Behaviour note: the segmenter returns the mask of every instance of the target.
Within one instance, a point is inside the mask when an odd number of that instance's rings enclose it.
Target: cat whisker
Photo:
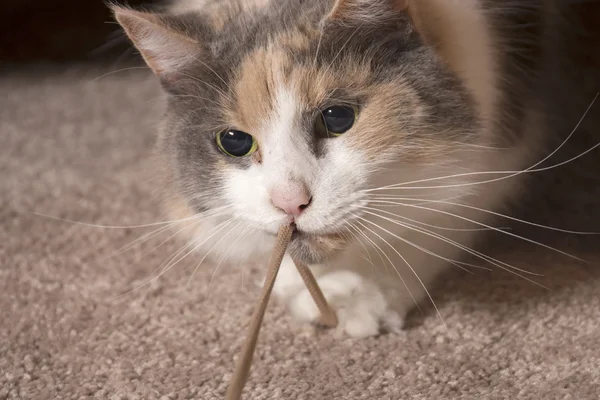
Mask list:
[[[198,57],[195,57],[195,61],[201,64],[212,72],[227,88],[230,92],[234,92],[230,85],[226,82],[224,78],[220,75],[212,68]]]
[[[444,320],[428,290],[416,272],[401,253],[390,244],[389,242],[376,232],[359,221],[357,221],[362,227],[377,237],[392,249],[402,260],[409,268],[415,276],[420,283],[433,305],[437,312],[444,326],[446,326]],[[401,274],[398,270],[390,260],[390,262],[400,279],[404,286],[407,290],[414,303],[417,307],[422,312],[419,305],[417,300],[413,295]],[[374,225],[378,228],[384,230],[384,229],[377,224],[370,221],[364,218],[356,216],[359,220],[370,223]],[[389,257],[385,256],[389,261]]]
[[[168,230],[172,229],[173,226],[180,222],[176,221],[148,233],[122,247],[114,253],[101,260],[109,259],[119,255],[131,248],[146,242]],[[147,254],[151,253],[182,232],[190,227],[199,225],[199,223],[209,218],[218,217],[224,215],[223,209],[226,209],[230,207],[220,207],[205,213],[197,214],[192,220],[192,222],[185,227],[177,231],[162,242],[153,250]]]
[[[394,203],[402,206],[416,208],[433,212],[439,213],[463,220],[469,222],[476,224],[515,238],[543,247],[571,258],[582,262],[586,262],[585,260],[553,247],[536,241],[516,234],[511,232],[494,227],[459,215],[442,210],[439,210],[432,208],[415,205],[402,203]],[[383,201],[374,201],[377,202],[390,203]]]
[[[406,217],[394,214],[399,218],[420,225],[432,228],[446,231],[463,232],[475,232],[488,231],[492,230],[488,228],[462,228],[464,229],[456,228],[442,227],[442,226],[430,224],[420,221]],[[365,209],[371,209],[380,210],[380,209],[364,206],[362,207]],[[497,228],[505,230],[510,228]],[[373,200],[378,200],[377,198]]]
[[[597,144],[577,155],[564,161],[547,167],[532,169],[526,169],[518,171],[500,171],[474,172],[464,173],[415,181],[375,188],[363,190],[363,192],[369,192],[383,190],[416,190],[439,189],[454,188],[481,185],[500,181],[511,178],[526,173],[537,173],[546,171],[563,166],[575,161],[600,147],[600,143]],[[503,177],[488,180],[473,182],[469,182],[457,184],[426,186],[403,186],[410,184],[422,182],[460,177],[482,175],[487,175],[485,174],[493,175],[495,174],[508,175]]]
[[[114,74],[131,70],[137,70],[141,69],[148,70],[148,67],[143,66],[145,67],[129,67],[111,71],[93,79],[91,82],[95,82],[99,80]]]
[[[142,244],[163,233],[170,230],[174,224],[170,224],[156,229],[150,232],[145,234],[130,242],[120,248],[115,252],[103,258],[99,261],[105,261],[112,258],[116,257],[124,253],[128,250]],[[191,222],[188,226],[194,225]]]
[[[186,283],[186,287],[189,287],[197,271],[202,264],[215,248],[222,242],[235,230],[240,226],[241,222],[239,222],[235,225],[220,238],[205,254],[196,266],[193,272]],[[212,276],[210,281],[209,286],[212,281]],[[220,265],[220,261],[218,267]],[[214,273],[213,276],[214,278]]]
[[[171,260],[186,249],[192,246],[192,243],[187,243],[182,246],[176,251],[175,255],[173,255],[169,257],[162,263],[156,268],[153,270],[152,275],[157,271],[161,270],[161,268],[163,265]],[[147,280],[147,281],[125,292],[120,295],[114,297],[113,300],[119,299],[129,294],[141,289],[145,286],[151,283],[151,280]]]
[[[209,240],[235,220],[235,218],[233,217],[212,228],[214,232],[204,239],[201,237],[196,239],[180,248],[174,255],[170,257],[157,268],[157,270],[163,268],[159,274],[140,285],[132,289],[117,297],[118,298],[138,290],[152,283],[157,280],[163,275],[184,259],[203,245]],[[182,256],[178,256],[184,252],[187,252]],[[190,248],[192,248],[190,251],[185,251]],[[197,243],[201,240],[203,241],[198,244]],[[166,264],[164,268],[161,267]]]
[[[388,273],[388,269],[387,264],[383,257],[388,258],[389,261],[389,259],[386,253],[382,250],[380,246],[370,238],[363,232],[357,227],[353,224],[351,224],[351,225],[357,233],[363,237],[369,243],[370,243],[375,250],[377,255],[378,255],[386,271],[386,273]],[[393,262],[391,265],[393,266]],[[376,265],[375,268],[377,269]]]
[[[325,101],[334,102],[338,104],[345,104],[357,106],[357,107],[361,105],[360,104],[356,102],[350,101],[346,99],[341,99],[328,96],[324,98]]]
[[[471,147],[475,150],[479,149],[490,150],[508,150],[511,148],[507,147],[500,147],[483,145],[477,144],[458,141],[445,141],[440,139],[428,138],[427,140],[431,142],[436,142],[445,144],[448,143],[466,147]]]
[[[315,53],[312,64],[312,70],[314,71],[318,70],[316,68],[316,66],[318,59],[319,54],[321,47],[324,30],[322,29],[321,28],[320,32]]]
[[[350,42],[354,37],[360,30],[362,28],[363,24],[361,23],[354,31],[349,37],[346,41],[341,47],[327,67],[321,75],[321,79],[319,79],[318,85],[321,86],[323,77],[326,76],[326,75],[333,66],[337,60],[338,58],[346,48]]]
[[[410,241],[410,240],[397,236],[388,231],[386,232],[389,233],[393,236],[399,239],[405,243],[429,255],[447,262],[471,274],[474,273],[473,272],[462,266],[466,266],[479,269],[489,270],[489,268],[482,267],[477,265],[450,259],[442,256]],[[397,224],[403,227],[408,227],[399,222]],[[365,213],[372,214],[367,212]]]
[[[58,221],[65,222],[88,227],[104,229],[138,229],[172,224],[174,223],[183,222],[195,219],[199,216],[196,215],[180,219],[168,221],[157,222],[145,224],[135,225],[101,225],[67,219],[48,215],[36,212],[32,212],[32,214],[38,216]]]
[[[550,170],[565,165],[582,157],[600,146],[600,142],[587,150],[565,161],[546,167],[540,168],[536,168],[557,153],[570,140],[587,116],[600,95],[599,91],[574,128],[564,141],[553,151],[543,159],[528,168],[518,171],[493,171],[471,172],[450,175],[446,176],[430,178],[407,182],[370,189],[364,190],[367,192],[379,190],[393,190],[398,189],[413,190],[417,189],[450,188],[478,185],[495,182],[514,177],[526,173],[535,173]],[[420,187],[408,186],[413,184],[460,177],[483,175],[489,174],[507,174],[508,176],[477,182],[470,182],[458,184]]]
[[[182,75],[194,81],[195,82],[202,84],[212,89],[224,97],[227,97],[227,95],[223,90],[218,87],[199,78],[195,76],[191,75],[182,72],[178,72]]]
[[[235,244],[239,242],[243,238],[247,237],[251,233],[257,229],[251,229],[248,231],[250,225],[246,223],[246,226],[238,236],[232,243],[220,259],[215,267],[208,284],[207,289],[205,296],[205,300],[209,298],[210,294],[210,289],[213,281],[222,263],[230,256],[231,250]],[[196,268],[200,267],[201,261]]]
[[[424,205],[431,204],[440,203],[444,201],[448,201],[458,199],[465,197],[468,193],[463,194],[442,199],[423,199],[413,198],[415,199],[407,198],[403,198],[401,197],[397,198],[393,198],[393,196],[388,196],[388,198],[381,198],[380,196],[374,197],[377,195],[366,195],[371,197],[370,201],[383,200],[408,201],[419,201],[418,203],[414,203],[414,205]],[[397,205],[397,203],[390,201],[390,206]]]
[[[411,224],[404,223],[381,216],[382,215],[372,214],[373,215],[391,222],[403,227],[428,236],[433,237],[452,245],[493,265],[505,271],[515,275],[527,281],[545,289],[550,290],[545,286],[527,277],[522,275],[515,271],[521,272],[525,274],[542,277],[543,275],[538,274],[518,268],[477,251],[448,238],[440,234],[430,231],[426,229],[417,227]],[[481,269],[489,270],[488,268],[467,264],[467,265]]]
[[[350,221],[345,221],[344,224],[345,225],[348,232],[357,243],[359,243],[366,253],[366,256],[365,256],[361,254],[362,258],[370,264],[377,270],[377,268],[373,262],[371,258],[370,254],[367,248],[360,238],[356,233],[351,230],[351,228],[354,228],[351,223]]]
[[[412,230],[441,240],[473,255],[477,256],[485,261],[495,263],[499,263],[515,270],[529,275],[538,276],[544,276],[529,271],[518,268],[472,249],[441,234],[413,224],[387,218],[381,215],[366,211],[364,212],[386,220],[402,227],[411,229]],[[404,217],[398,215],[387,211],[369,207],[368,209],[403,219]],[[481,267],[476,265],[468,264],[469,266],[481,269],[490,270],[487,268]]]
[[[356,220],[357,225],[358,224],[368,231],[373,235],[377,236],[377,237],[391,248],[410,269],[422,285],[425,292],[429,293],[419,277],[415,271],[410,265],[404,256],[397,250],[386,240],[380,235],[376,232],[361,222]],[[373,241],[373,244],[379,248],[392,267],[400,279],[406,290],[419,310],[422,312],[419,303],[408,287],[403,277],[387,254]],[[366,219],[358,216],[354,216],[358,219],[362,221],[371,222]],[[375,224],[378,228],[379,228],[379,225]],[[433,301],[430,296],[431,301]],[[435,302],[434,305],[435,308]]]
[[[425,199],[424,198],[438,195],[438,193],[422,194],[404,194],[400,195],[388,194],[382,194],[376,193],[378,194],[367,194],[367,196],[376,196],[379,198],[384,198],[397,199],[409,201],[425,201]]]
[[[600,235],[600,232],[592,232],[576,231],[559,228],[554,227],[536,223],[529,221],[521,219],[504,214],[464,204],[452,202],[441,200],[437,201],[438,202],[444,204],[466,208],[497,216],[518,222],[524,224],[558,232],[570,234],[581,235]]]
[[[215,228],[216,230],[198,244],[196,244],[199,240],[195,240],[192,245],[193,247],[192,249],[182,256],[181,256],[175,261],[169,262],[164,271],[155,278],[159,277],[163,274],[167,272],[177,264],[200,248],[212,238],[236,220],[235,216],[231,218],[220,224]]]

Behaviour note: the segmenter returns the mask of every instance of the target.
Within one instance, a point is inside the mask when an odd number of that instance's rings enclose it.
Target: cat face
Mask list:
[[[235,0],[197,12],[174,15],[145,14],[117,8],[117,17],[170,94],[164,135],[160,147],[167,160],[179,194],[194,214],[226,208],[224,218],[233,217],[262,233],[275,234],[281,224],[293,221],[297,228],[291,246],[292,254],[308,263],[318,263],[344,249],[352,238],[351,227],[369,203],[369,189],[437,176],[450,167],[467,167],[461,142],[479,143],[472,101],[439,61],[435,53],[422,43],[400,1],[378,1],[380,9],[372,10],[361,1],[305,2],[293,0],[281,2],[258,2],[255,7],[237,7]],[[448,188],[444,195],[452,196],[456,190]]]

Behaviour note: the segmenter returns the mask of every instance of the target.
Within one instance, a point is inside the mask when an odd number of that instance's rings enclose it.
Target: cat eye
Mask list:
[[[258,148],[258,144],[253,136],[241,131],[230,129],[228,129],[221,132],[216,135],[216,142],[219,149],[228,156],[235,157],[244,157],[253,154]]]
[[[321,111],[315,122],[315,129],[317,133],[326,136],[339,136],[345,133],[352,128],[355,122],[357,114],[357,108],[353,106],[347,106],[332,106]]]

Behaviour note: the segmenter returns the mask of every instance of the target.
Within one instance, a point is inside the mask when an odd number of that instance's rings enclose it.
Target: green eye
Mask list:
[[[345,133],[352,128],[355,122],[358,111],[356,107],[343,105],[345,106],[333,106],[321,111],[315,122],[315,129],[317,133],[326,136],[339,136]]]
[[[228,129],[221,132],[216,135],[216,142],[219,149],[228,156],[235,157],[243,157],[251,155],[258,149],[258,145],[254,137],[244,132],[232,129]]]

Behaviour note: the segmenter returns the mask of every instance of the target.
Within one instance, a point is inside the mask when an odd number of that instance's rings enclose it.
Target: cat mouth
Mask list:
[[[346,237],[338,233],[312,233],[300,230],[295,228],[293,232],[289,247],[289,251],[292,257],[307,264],[315,264],[320,263],[334,256],[346,247],[348,240]]]

